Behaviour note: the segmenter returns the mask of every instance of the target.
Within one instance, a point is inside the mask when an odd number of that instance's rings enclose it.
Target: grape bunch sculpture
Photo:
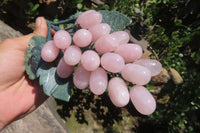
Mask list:
[[[76,14],[65,20],[53,22],[47,20],[48,28],[48,34],[47,38],[40,36],[35,36],[31,39],[25,56],[26,60],[25,64],[27,73],[32,80],[39,78],[39,82],[42,87],[45,94],[69,102],[72,86],[74,86],[78,89],[90,89],[91,92],[96,95],[100,95],[104,93],[108,93],[110,99],[115,106],[120,107],[124,107],[131,101],[137,110],[139,112],[144,115],[152,114],[156,108],[156,104],[155,100],[149,91],[143,86],[150,82],[152,76],[158,75],[162,69],[161,63],[156,60],[150,59],[140,59],[143,54],[143,51],[140,45],[129,42],[130,38],[128,33],[123,30],[131,23],[131,19],[116,11],[107,11],[103,10],[97,11],[93,10],[89,10],[84,12]],[[62,29],[58,26],[61,24],[67,24],[67,29]],[[50,30],[53,29],[57,32],[52,36]]]

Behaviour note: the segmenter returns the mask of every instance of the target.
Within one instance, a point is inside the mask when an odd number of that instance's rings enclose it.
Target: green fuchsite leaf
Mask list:
[[[62,79],[57,76],[56,71],[56,66],[60,58],[59,56],[54,62],[50,63],[45,62],[42,60],[41,60],[37,73],[38,78],[39,76],[39,84],[43,86],[43,90],[45,94],[49,96],[52,95],[56,98],[61,100],[68,101],[69,101],[71,92],[70,86],[71,88],[70,82],[72,82],[68,79]]]
[[[110,25],[111,27],[111,33],[115,31],[124,30],[126,27],[127,26],[131,24],[132,22],[132,20],[128,17],[121,13],[117,11],[100,10],[99,10],[98,12],[100,12],[102,14],[103,18],[102,23],[106,23]],[[77,12],[77,13],[69,17],[69,19],[72,18],[70,19],[75,18],[76,18],[83,12]],[[68,27],[72,27],[73,24],[74,26],[74,23],[70,23],[68,26]],[[74,33],[73,29],[72,29],[68,31],[71,33]]]
[[[68,79],[62,79],[57,76],[56,75],[56,68],[58,61],[59,60],[61,56],[59,56],[57,60],[51,63],[47,63],[42,60],[41,57],[41,52],[42,48],[46,42],[46,38],[42,36],[35,36],[33,37],[32,37],[29,43],[29,47],[26,52],[25,58],[25,62],[26,72],[31,80],[33,80],[39,77],[39,84],[43,86],[43,90],[45,94],[49,96],[52,95],[56,98],[61,100],[68,101],[70,97],[71,91],[69,88],[69,83]]]
[[[31,80],[33,80],[37,78],[36,74],[41,57],[40,54],[41,56],[41,50],[44,45],[46,42],[46,38],[42,36],[36,36],[32,37],[29,43],[29,47],[26,52],[25,57],[25,64],[26,72]]]
[[[56,88],[52,94],[55,98],[60,99],[65,101],[69,101],[71,93],[72,83],[72,81],[68,81],[67,83],[67,81],[62,79],[61,82],[59,79],[58,84],[60,85]]]
[[[123,14],[118,12],[119,11],[114,11],[100,10],[99,12],[102,14],[103,18],[102,23],[106,23],[110,25],[111,27],[111,33],[115,31],[124,30],[126,27],[127,26],[131,24],[132,22],[132,20],[128,17]]]

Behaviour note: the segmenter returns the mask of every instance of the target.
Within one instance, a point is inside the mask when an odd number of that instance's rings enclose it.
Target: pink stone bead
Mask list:
[[[63,78],[67,78],[72,74],[74,67],[75,66],[71,66],[65,63],[64,58],[61,58],[58,64],[57,69],[57,73],[59,77]]]
[[[127,87],[125,83],[122,79],[118,77],[116,77],[112,78],[109,82],[108,86],[108,90],[109,96],[113,104],[118,107],[123,107],[127,105],[130,99],[129,92]]]
[[[42,49],[41,54],[42,59],[47,62],[51,62],[55,60],[57,57],[59,53],[59,49],[55,46],[52,40],[47,42],[46,42]]]
[[[144,85],[148,83],[151,79],[151,73],[147,68],[140,65],[134,64],[126,64],[124,68],[122,69],[121,74],[124,79],[135,84],[140,85]]]
[[[116,53],[122,56],[126,63],[134,62],[135,61],[140,58],[141,58],[141,57],[143,53],[141,46],[140,46],[136,44],[129,43],[129,44],[120,45],[115,51],[115,53]]]
[[[94,42],[101,37],[105,35],[109,34],[111,29],[109,25],[105,23],[100,23],[102,24],[98,24],[93,26],[88,29],[91,33],[92,35],[92,41]]]
[[[149,115],[153,113],[154,112],[156,108],[156,104],[155,100],[151,94],[145,87],[137,85],[136,85],[132,87],[130,91],[130,96],[131,100],[137,111],[144,115]]]
[[[84,89],[88,87],[89,83],[90,76],[90,72],[84,69],[82,65],[79,65],[75,71],[73,77],[73,82],[75,86],[79,89]]]
[[[119,45],[128,43],[130,38],[128,33],[124,31],[115,31],[117,32],[113,32],[112,35],[114,35],[117,39],[119,43]]]
[[[110,72],[115,73],[119,72],[123,69],[125,64],[124,60],[120,55],[113,53],[106,53],[102,55],[101,60],[101,64],[104,69]]]
[[[95,42],[94,46],[96,51],[100,53],[105,53],[110,52],[116,50],[119,45],[118,41],[117,40],[113,35],[109,34],[107,35],[105,35],[101,37]]]
[[[96,12],[95,10],[90,10],[86,11],[79,15],[77,19],[77,23],[82,27],[80,28],[87,29],[94,25],[101,23],[102,19],[102,16],[100,12]]]
[[[71,35],[66,31],[64,30],[60,30],[56,32],[53,38],[55,39],[53,40],[56,47],[60,49],[64,49],[63,50],[67,48],[71,45],[72,41]]]
[[[104,93],[107,87],[108,77],[107,79],[107,74],[105,70],[102,68],[100,67],[91,72],[90,78],[89,85],[91,92],[97,95],[100,95]]]
[[[91,43],[92,39],[92,35],[88,30],[84,29],[79,29],[81,30],[76,31],[73,37],[73,41],[75,44],[76,45],[79,47],[85,47],[89,45]]]
[[[89,71],[93,71],[99,67],[100,63],[100,59],[99,55],[94,51],[92,50],[88,50],[84,52],[81,57],[81,63],[85,69]]]
[[[65,62],[69,65],[74,65],[78,64],[81,58],[81,56],[82,52],[80,48],[74,45],[69,47],[68,47],[64,53],[64,58]]]
[[[160,62],[156,60],[152,59],[141,59],[134,62],[134,64],[136,64],[141,65],[149,69],[151,73],[151,76],[155,76],[159,74],[162,70],[162,66]]]

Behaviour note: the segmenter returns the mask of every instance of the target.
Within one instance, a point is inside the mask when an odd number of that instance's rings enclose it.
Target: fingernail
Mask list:
[[[40,27],[41,23],[41,19],[39,18],[37,18],[36,21],[36,28],[39,27]]]

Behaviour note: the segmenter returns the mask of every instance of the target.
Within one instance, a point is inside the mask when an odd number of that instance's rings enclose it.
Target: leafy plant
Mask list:
[[[148,20],[147,27],[151,28],[150,29],[145,36],[149,41],[151,45],[156,52],[163,65],[166,69],[169,67],[175,68],[179,72],[183,78],[184,82],[180,85],[174,85],[173,83],[169,83],[163,88],[161,92],[158,96],[158,99],[164,96],[169,95],[169,101],[164,104],[159,104],[157,110],[150,118],[157,132],[199,132],[199,107],[198,100],[200,95],[199,93],[200,87],[198,81],[200,80],[199,73],[200,73],[199,68],[199,56],[200,44],[197,39],[200,34],[199,28],[200,24],[198,20],[199,9],[191,9],[191,4],[196,2],[189,1],[187,2],[180,1],[162,0],[164,1],[156,0],[149,0],[145,5],[144,12],[145,16]],[[190,16],[189,12],[193,10],[194,14]],[[199,2],[195,3],[199,5]]]

